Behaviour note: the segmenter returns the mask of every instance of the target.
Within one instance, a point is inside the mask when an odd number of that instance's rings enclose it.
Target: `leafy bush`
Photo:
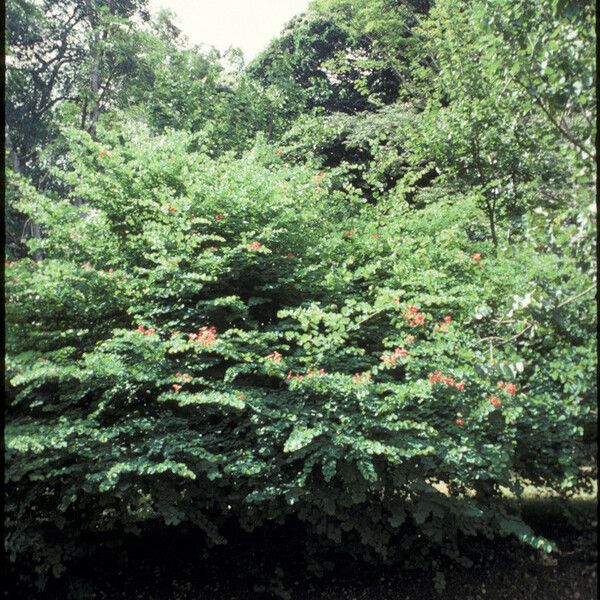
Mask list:
[[[501,502],[502,487],[517,491],[525,478],[573,493],[586,485],[580,467],[588,465],[594,454],[595,354],[593,301],[583,291],[591,285],[590,264],[581,259],[588,249],[575,245],[560,255],[543,252],[547,231],[499,252],[479,233],[486,227],[474,196],[466,194],[411,209],[392,194],[375,208],[332,189],[327,178],[306,166],[286,165],[276,151],[260,142],[240,160],[225,156],[216,161],[191,150],[195,136],[170,132],[156,138],[130,129],[119,138],[107,131],[98,143],[79,130],[65,133],[70,148],[56,174],[67,193],[42,197],[15,175],[9,184],[20,189],[21,209],[43,225],[44,237],[29,243],[44,259],[7,263],[7,549],[12,559],[33,559],[42,584],[50,568],[58,576],[68,561],[88,549],[80,541],[94,532],[139,532],[149,525],[192,523],[204,532],[208,544],[224,543],[223,526],[232,520],[251,530],[270,520],[300,519],[321,543],[363,558],[392,561],[435,547],[458,559],[460,538],[475,535],[514,535],[537,548],[551,549],[552,542],[538,537]],[[579,227],[591,227],[590,215],[581,209],[562,235],[575,237]]]

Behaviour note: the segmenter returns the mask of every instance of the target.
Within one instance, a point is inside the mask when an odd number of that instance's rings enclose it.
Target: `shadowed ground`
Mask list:
[[[65,582],[45,591],[42,598],[178,600],[245,600],[255,598],[279,597],[294,600],[363,600],[420,600],[440,598],[451,600],[591,600],[597,598],[596,493],[570,500],[567,506],[570,515],[566,517],[557,498],[539,496],[540,491],[530,487],[520,501],[527,521],[539,534],[546,535],[558,543],[558,552],[548,555],[526,548],[511,540],[474,539],[469,552],[476,563],[469,569],[450,564],[442,565],[447,585],[441,596],[435,592],[432,571],[403,571],[396,567],[375,568],[349,563],[337,564],[320,579],[308,576],[300,559],[301,534],[290,527],[277,536],[269,535],[249,537],[225,547],[208,561],[202,561],[191,537],[179,532],[132,541],[117,553],[108,549],[101,550],[94,563],[83,566]],[[4,598],[36,598],[31,590],[13,588]]]

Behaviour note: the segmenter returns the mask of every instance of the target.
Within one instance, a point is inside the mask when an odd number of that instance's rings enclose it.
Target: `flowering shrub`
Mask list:
[[[223,525],[232,519],[249,530],[271,519],[299,518],[322,543],[369,559],[396,560],[424,542],[458,558],[461,538],[474,535],[513,535],[537,548],[552,549],[551,541],[536,536],[502,501],[501,487],[517,491],[524,478],[572,493],[586,484],[580,467],[588,465],[595,448],[586,434],[594,424],[594,312],[591,298],[584,295],[558,307],[546,290],[571,298],[589,284],[589,275],[578,270],[576,257],[545,255],[523,244],[522,252],[497,256],[468,231],[478,217],[467,197],[425,208],[405,220],[397,207],[382,222],[383,209],[339,199],[310,168],[285,165],[276,151],[259,144],[244,158],[213,160],[191,150],[192,136],[169,134],[156,138],[128,132],[129,142],[121,146],[106,133],[100,147],[82,132],[70,132],[71,150],[60,173],[66,192],[61,198],[37,196],[22,181],[22,209],[44,226],[44,238],[30,241],[43,260],[24,259],[6,265],[7,321],[7,549],[13,560],[24,555],[37,561],[41,581],[50,567],[56,576],[82,548],[77,542],[86,532],[139,531],[146,525],[192,523],[204,532],[208,544],[224,543]],[[530,303],[521,299],[531,289]]]

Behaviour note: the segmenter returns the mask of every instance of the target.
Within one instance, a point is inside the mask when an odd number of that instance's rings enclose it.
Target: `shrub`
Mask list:
[[[49,568],[58,576],[69,559],[86,550],[81,543],[87,533],[137,531],[149,525],[192,523],[204,532],[208,544],[223,543],[223,524],[232,520],[251,530],[270,520],[300,519],[320,543],[371,560],[396,560],[433,546],[458,559],[461,536],[513,534],[537,548],[552,549],[502,503],[501,487],[518,491],[524,477],[572,492],[585,485],[579,468],[588,464],[595,450],[584,431],[593,425],[594,313],[589,296],[574,298],[591,279],[572,256],[543,255],[532,245],[497,254],[476,233],[483,224],[475,202],[466,195],[407,214],[395,197],[375,208],[330,190],[327,179],[304,166],[286,165],[275,150],[260,143],[240,160],[226,156],[216,161],[190,149],[194,136],[171,133],[158,137],[126,131],[123,145],[106,132],[100,144],[73,130],[60,176],[67,193],[43,198],[14,178],[24,198],[21,208],[43,225],[44,237],[30,243],[44,258],[7,264],[7,549],[12,559],[33,559],[42,584]],[[570,300],[559,308],[548,290]]]

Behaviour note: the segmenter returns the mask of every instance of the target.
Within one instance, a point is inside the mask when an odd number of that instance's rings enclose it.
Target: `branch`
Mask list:
[[[564,301],[556,306],[556,308],[559,308],[583,296],[588,293],[596,287],[596,284],[593,285],[582,292]]]

